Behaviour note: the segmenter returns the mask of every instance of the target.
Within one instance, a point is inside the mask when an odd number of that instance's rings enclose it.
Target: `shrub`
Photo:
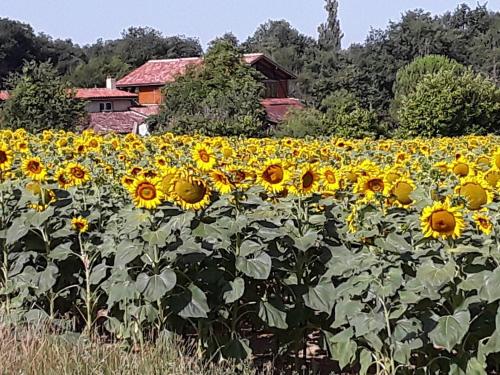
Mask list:
[[[412,62],[398,71],[393,90],[394,92],[394,99],[391,105],[391,112],[396,121],[402,99],[415,91],[417,85],[426,75],[435,74],[442,70],[448,70],[460,74],[464,72],[466,68],[456,61],[445,56],[437,55],[426,55],[428,56],[418,57]]]
[[[457,136],[469,134],[500,133],[500,89],[491,81],[480,74],[476,74],[469,70],[461,74],[448,70],[442,70],[437,73],[426,76],[418,83],[414,92],[403,98],[399,113],[401,133],[407,136]]]

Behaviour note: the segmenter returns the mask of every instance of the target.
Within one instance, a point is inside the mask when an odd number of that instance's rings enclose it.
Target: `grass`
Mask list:
[[[59,375],[74,374],[91,375],[95,374],[104,375],[128,374],[147,375],[154,374],[183,375],[219,375],[226,374],[259,375],[265,373],[254,370],[249,363],[237,365],[229,363],[215,364],[209,364],[188,353],[192,352],[176,339],[159,340],[154,344],[147,344],[134,350],[126,349],[119,345],[90,340],[80,337],[67,334],[63,335],[50,334],[44,329],[32,328],[14,329],[10,327],[0,325],[0,375]]]

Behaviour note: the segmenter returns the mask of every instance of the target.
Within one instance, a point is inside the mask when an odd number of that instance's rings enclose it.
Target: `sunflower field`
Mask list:
[[[0,310],[5,320],[17,324],[39,321],[89,334],[99,334],[134,344],[169,332],[197,339],[199,351],[209,358],[243,359],[252,355],[253,339],[266,333],[275,356],[299,352],[312,334],[318,336],[321,348],[340,368],[366,374],[485,374],[500,368],[500,200],[500,139],[494,136],[408,140],[278,139],[211,138],[167,135],[145,137],[47,131],[36,135],[21,131],[1,130],[0,135]]]

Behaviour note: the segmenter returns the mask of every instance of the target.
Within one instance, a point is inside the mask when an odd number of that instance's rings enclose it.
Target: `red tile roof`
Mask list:
[[[123,112],[111,112],[89,113],[89,128],[90,128],[99,133],[113,132],[120,133],[131,133],[134,129],[134,125],[140,125],[145,121],[147,117],[132,111],[127,111]]]
[[[99,88],[75,88],[76,94],[76,98],[83,99],[89,99],[87,100],[96,99],[102,99],[123,98],[135,98],[139,96],[134,93],[127,92],[122,90],[115,89]]]
[[[0,91],[0,101],[4,101],[9,99],[10,96],[8,92],[6,91]]]
[[[277,123],[283,121],[286,115],[290,109],[295,108],[300,109],[304,108],[304,106],[299,99],[289,98],[271,98],[269,99],[263,99],[261,102],[265,109],[266,110],[267,118],[270,122]]]
[[[117,87],[144,86],[162,86],[167,83],[175,81],[176,77],[185,73],[189,66],[200,65],[203,61],[203,57],[194,57],[192,58],[166,59],[164,60],[150,60],[121,79],[117,83]],[[261,53],[243,54],[243,59],[247,64],[252,65],[262,59],[266,59],[287,74],[292,78],[296,77],[285,70]]]
[[[136,107],[130,107],[130,111],[136,112],[145,116],[149,116],[158,114],[160,110],[160,105],[144,105],[146,106]]]

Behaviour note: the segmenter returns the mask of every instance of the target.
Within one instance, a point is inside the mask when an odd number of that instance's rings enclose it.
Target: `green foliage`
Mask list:
[[[298,110],[290,112],[284,122],[279,127],[277,134],[281,136],[301,137],[310,136],[336,136],[354,138],[375,138],[385,134],[386,130],[383,126],[379,125],[379,120],[374,111],[367,110],[361,107],[358,101],[353,94],[341,89],[322,101],[321,110],[312,109]]]
[[[343,36],[343,34],[340,27],[340,23],[338,17],[338,0],[326,0],[325,8],[328,14],[327,22],[319,26],[318,31],[319,35],[318,40],[319,47],[326,50],[334,51],[338,51],[342,48],[341,43]]]
[[[172,130],[173,132],[185,134],[199,133],[207,135],[239,135],[256,136],[263,133],[264,112],[260,102],[264,86],[259,81],[258,72],[244,63],[238,49],[228,42],[222,41],[212,45],[205,57],[203,65],[193,67],[171,84],[165,88],[166,101],[159,116],[153,120],[157,131]]]
[[[289,111],[286,117],[276,130],[276,136],[287,137],[302,138],[308,136],[314,136],[320,134],[325,134],[329,126],[322,112],[313,108],[307,108],[303,109],[294,109]]]
[[[401,135],[408,136],[454,136],[470,134],[500,133],[500,89],[490,80],[479,74],[475,74],[470,70],[460,74],[452,70],[441,70],[435,74],[426,76],[417,85],[414,92],[403,98],[399,112],[401,126],[399,130]]]
[[[90,58],[88,62],[79,65],[67,78],[70,83],[75,87],[105,87],[106,79],[108,77],[120,78],[127,74],[131,69],[131,65],[124,62],[117,56],[107,57],[109,56],[98,56]]]
[[[55,69],[48,63],[37,64],[33,61],[24,65],[21,73],[11,75],[7,82],[11,97],[2,107],[2,126],[15,129],[24,128],[30,131],[37,132],[47,129],[70,130],[75,130],[85,122],[85,102],[76,98],[69,88],[62,80]]]
[[[451,70],[459,74],[465,72],[465,67],[456,61],[440,55],[429,55],[422,57],[417,57],[414,61],[398,71],[395,84],[394,85],[394,100],[391,107],[392,112],[396,115],[400,107],[402,98],[413,93],[419,82],[428,74],[435,74],[442,70]]]

